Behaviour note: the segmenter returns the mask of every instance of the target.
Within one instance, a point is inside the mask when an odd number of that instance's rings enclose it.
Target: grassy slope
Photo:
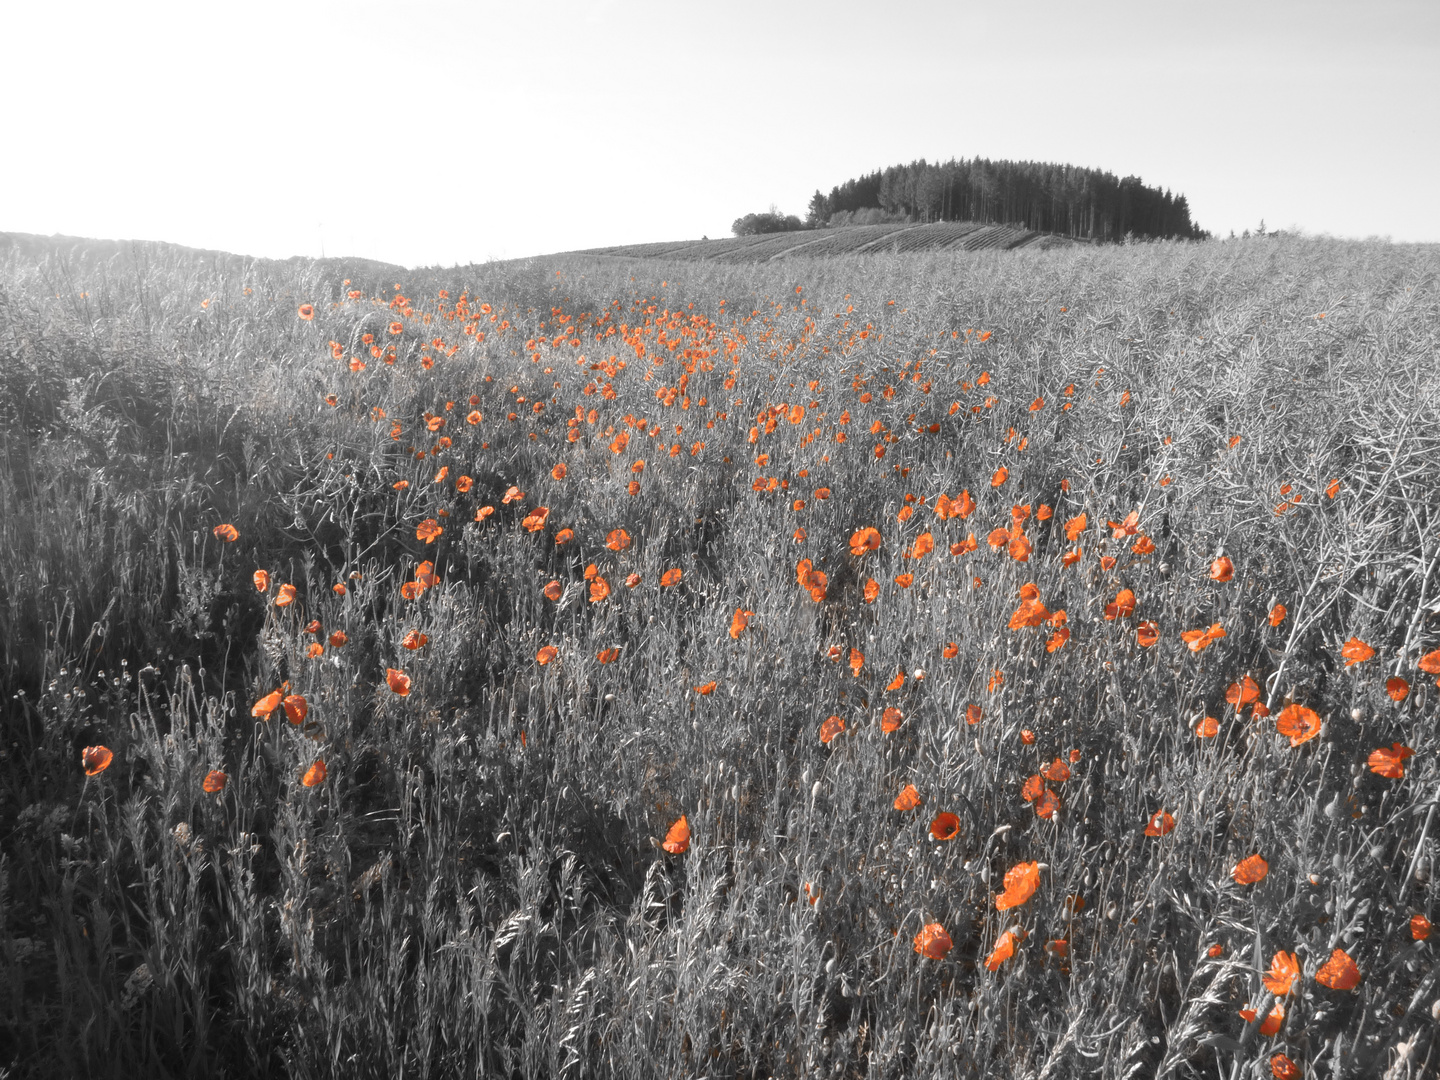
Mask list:
[[[841,227],[739,237],[640,244],[591,249],[568,254],[580,256],[605,255],[627,258],[730,263],[753,263],[799,259],[829,258],[838,255],[871,255],[946,249],[973,251],[988,249],[1010,249],[1032,245],[1042,249],[1086,243],[1056,234],[1041,233],[1014,226],[968,222],[945,222],[924,224],[900,223]]]
[[[173,249],[7,250],[0,265],[0,632],[5,725],[0,814],[0,1063],[44,1074],[539,1075],[1200,1076],[1285,1052],[1313,1075],[1374,1074],[1406,1047],[1411,1076],[1434,1066],[1432,950],[1411,940],[1409,916],[1433,911],[1436,688],[1416,662],[1440,644],[1435,250],[1289,239],[1222,244],[794,261],[757,267],[566,257],[434,273],[314,265],[223,262]],[[1226,687],[1250,673],[1276,713],[1291,696],[1326,718],[1321,736],[1293,749],[1268,720],[1227,707]],[[1259,976],[1277,950],[1297,951],[1304,971],[1278,1037],[1259,1036],[1235,1014],[1269,1002]],[[1024,564],[984,542],[1017,504],[1054,507]],[[1078,750],[1055,820],[1042,821],[1020,795],[1028,776]],[[1073,633],[1050,653],[1051,627],[1007,628],[1027,581]],[[252,719],[250,705],[283,682],[309,701],[306,725]],[[1023,861],[1043,863],[1038,892],[1018,909],[996,911],[1002,876]],[[1349,949],[1364,977],[1355,991],[1326,990],[1312,976],[1336,945]],[[1366,770],[1369,751],[1399,740],[1416,750],[1398,781]],[[1101,525],[1135,510],[1156,551],[1140,556]],[[944,961],[918,957],[911,939],[932,920],[954,938]],[[657,843],[681,812],[694,829],[688,853],[666,855]],[[993,974],[980,963],[1010,926],[1027,937]],[[115,750],[111,768],[87,781],[78,760],[91,743]],[[821,603],[795,583],[802,556],[829,576]],[[309,619],[350,639],[308,660]],[[968,489],[979,508],[942,521],[928,507]],[[399,594],[427,558],[441,581],[412,602]],[[1242,888],[1229,871],[1258,851],[1270,875]],[[1196,654],[1180,632],[1218,622],[1227,635]],[[847,540],[866,524],[883,534],[880,550],[854,557]],[[1354,634],[1379,653],[1347,670],[1338,650]],[[479,345],[453,313],[463,289],[481,320]],[[613,593],[591,604],[581,578],[593,562]],[[393,368],[365,353],[364,332],[398,347]],[[1133,617],[1102,617],[1123,586],[1138,596]],[[957,838],[929,840],[932,815],[957,814]],[[1236,571],[1223,585],[1206,572],[1222,547]],[[910,813],[890,808],[906,782],[925,800]],[[1178,823],[1166,837],[1143,834],[1162,808]],[[209,768],[230,774],[222,795],[200,791]],[[847,730],[827,747],[817,730],[832,713]],[[310,789],[298,777],[318,757],[330,776]],[[405,698],[386,688],[387,667],[414,680]],[[1089,526],[1072,545],[1060,526],[1083,511]],[[1388,675],[1414,686],[1402,704],[1384,694]],[[1159,624],[1158,645],[1136,645],[1140,619]],[[1220,734],[1200,741],[1191,724],[1208,713]],[[429,546],[415,532],[428,517],[445,527]],[[540,505],[551,513],[533,534],[520,521]],[[281,582],[298,587],[294,606],[273,605]],[[618,553],[604,543],[620,527],[635,541]],[[936,552],[903,557],[926,530]],[[902,523],[907,492],[928,500]],[[978,551],[948,555],[972,531]]]

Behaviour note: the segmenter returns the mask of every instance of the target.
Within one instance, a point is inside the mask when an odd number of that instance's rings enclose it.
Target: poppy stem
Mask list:
[[[1425,610],[1426,593],[1431,576],[1440,560],[1440,543],[1437,543],[1436,552],[1432,558],[1420,585],[1420,594],[1415,606],[1415,611],[1407,630],[1405,638],[1396,656],[1394,675],[1399,676],[1410,648],[1410,644],[1421,617]]]
[[[1425,849],[1426,840],[1434,820],[1437,806],[1440,802],[1440,783],[1438,783],[1431,798],[1429,809],[1404,879],[1401,884],[1397,905],[1404,904],[1411,883],[1414,879],[1415,873],[1421,856]]]
[[[1266,708],[1273,711],[1276,696],[1279,691],[1281,676],[1289,659],[1293,652],[1293,647],[1302,629],[1302,617],[1306,603],[1318,584],[1324,569],[1325,561],[1322,557],[1317,563],[1316,573],[1309,587],[1303,595],[1291,623],[1292,628],[1277,669],[1270,678],[1266,701]]]
[[[91,777],[87,772],[84,778],[81,795],[72,818],[72,823],[68,831],[70,836],[74,836],[81,807],[83,806],[85,797]]]

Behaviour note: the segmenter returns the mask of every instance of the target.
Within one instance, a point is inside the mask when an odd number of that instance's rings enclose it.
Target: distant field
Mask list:
[[[720,239],[647,244],[588,249],[575,254],[745,263],[779,261],[794,258],[826,258],[840,255],[955,250],[1015,249],[1030,246],[1042,249],[1079,244],[1070,238],[1002,225],[985,225],[968,222],[947,222],[927,224],[881,224]]]
[[[1440,836],[1440,255],[1435,248],[1303,239],[1057,247],[1031,233],[951,225],[865,228],[578,253],[438,271],[343,260],[275,262],[163,246],[0,238],[0,1076],[1113,1078],[1432,1077],[1437,1074],[1436,868]]]

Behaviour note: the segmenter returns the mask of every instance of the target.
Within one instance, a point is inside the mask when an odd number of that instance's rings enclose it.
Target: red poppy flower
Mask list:
[[[849,541],[852,554],[858,556],[862,555],[869,551],[877,550],[881,546],[882,540],[880,533],[874,527],[865,527],[855,532]]]
[[[1345,661],[1345,667],[1348,668],[1356,664],[1370,659],[1376,654],[1376,650],[1365,642],[1353,636],[1342,646],[1341,654]]]
[[[1175,828],[1175,820],[1169,812],[1162,809],[1156,812],[1149,820],[1144,831],[1145,836],[1158,837],[1165,836]]]
[[[1289,738],[1292,748],[1314,739],[1320,732],[1322,724],[1319,715],[1313,710],[1294,702],[1284,708],[1277,716],[1277,730],[1280,734]]]
[[[283,704],[284,688],[270,692],[253,704],[251,713],[252,717],[268,719],[271,714]]]
[[[927,923],[914,938],[914,948],[917,953],[927,958],[942,961],[953,947],[953,941],[940,923]]]
[[[1023,939],[1024,931],[1018,928],[1010,928],[1001,934],[990,954],[986,957],[984,964],[987,969],[992,972],[996,971],[1004,961],[1014,956],[1015,946]]]
[[[1361,975],[1355,962],[1343,949],[1335,948],[1331,956],[1315,973],[1316,982],[1331,989],[1343,991],[1353,989],[1361,980]]]
[[[290,723],[296,726],[302,724],[308,713],[308,703],[302,695],[296,695],[292,694],[285,697],[282,702],[283,709]]]
[[[82,751],[81,762],[87,776],[95,776],[107,769],[113,761],[113,752],[108,748],[102,745],[86,746]]]
[[[665,851],[674,854],[684,854],[690,846],[691,832],[686,815],[682,815],[668,830],[662,846]]]
[[[1373,751],[1368,757],[1367,764],[1371,771],[1381,776],[1393,779],[1401,779],[1405,776],[1404,761],[1413,755],[1413,750],[1397,741],[1388,748],[1383,747]]]
[[[949,841],[959,834],[959,819],[955,814],[948,812],[942,812],[932,820],[929,831],[933,838],[940,841]]]
[[[1003,882],[1004,891],[996,896],[995,907],[999,910],[1007,910],[1024,904],[1033,896],[1039,885],[1039,862],[1021,862],[1007,871]]]
[[[1264,879],[1268,874],[1269,866],[1266,860],[1257,853],[1238,862],[1232,871],[1232,876],[1237,883],[1243,885],[1255,884]]]
[[[1282,998],[1289,994],[1293,986],[1300,976],[1300,968],[1298,959],[1295,954],[1279,951],[1272,958],[1268,974],[1263,977],[1264,986],[1278,997]]]

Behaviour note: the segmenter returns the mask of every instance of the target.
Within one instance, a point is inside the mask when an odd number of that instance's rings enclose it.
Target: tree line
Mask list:
[[[886,221],[967,221],[1008,224],[1085,239],[1113,241],[1126,237],[1203,239],[1210,235],[1191,220],[1186,196],[1146,184],[1136,175],[1120,179],[1110,172],[1061,164],[976,159],[930,163],[923,159],[854,178],[833,187],[828,196],[816,189],[805,222],[778,214],[749,215],[734,222],[735,235]]]

